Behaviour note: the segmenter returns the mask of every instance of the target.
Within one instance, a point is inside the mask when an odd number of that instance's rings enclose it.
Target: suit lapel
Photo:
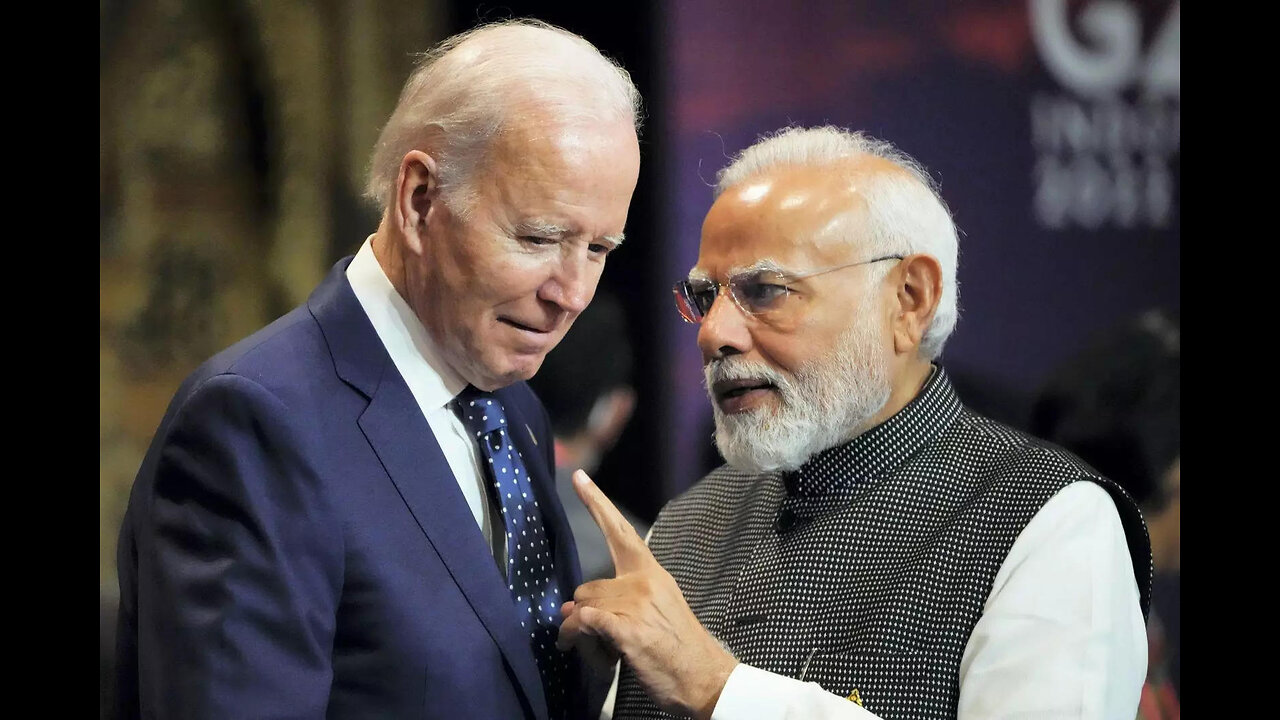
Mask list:
[[[388,356],[342,273],[350,259],[342,260],[309,301],[314,316],[322,327],[340,376],[370,398],[370,404],[357,422],[411,513],[504,657],[537,718],[546,718],[546,702],[528,638],[519,626],[505,579],[499,574],[488,547],[457,482],[409,388]]]
[[[498,571],[483,536],[469,510],[460,488],[409,390],[390,363],[387,374],[360,421],[361,427],[411,512],[511,667],[538,717],[545,716],[545,699],[528,639],[518,624],[507,584]]]

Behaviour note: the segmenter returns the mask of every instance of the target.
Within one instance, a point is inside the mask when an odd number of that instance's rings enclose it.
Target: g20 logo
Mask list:
[[[1030,0],[1031,29],[1045,65],[1060,83],[1080,95],[1094,97],[1114,95],[1136,83],[1143,95],[1178,98],[1180,91],[1180,4],[1176,1],[1162,20],[1149,47],[1144,52],[1142,19],[1138,10],[1132,4],[1115,0],[1097,0],[1086,4],[1076,19],[1083,38],[1079,41],[1072,31],[1067,0]]]
[[[1176,221],[1177,181],[1172,169],[1180,144],[1180,5],[1172,2],[1144,43],[1143,15],[1133,4],[1111,0],[1092,0],[1073,13],[1066,0],[1030,0],[1030,22],[1033,36],[1045,65],[1063,89],[1032,95],[1030,110],[1032,140],[1037,157],[1034,173],[1034,210],[1038,223],[1047,229],[1164,228]]]

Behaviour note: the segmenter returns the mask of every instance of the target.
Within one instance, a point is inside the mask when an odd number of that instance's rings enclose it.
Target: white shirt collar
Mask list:
[[[424,409],[442,407],[451,401],[468,384],[444,359],[437,344],[405,300],[399,295],[376,258],[372,249],[370,234],[346,270],[347,279],[378,336],[418,402]]]

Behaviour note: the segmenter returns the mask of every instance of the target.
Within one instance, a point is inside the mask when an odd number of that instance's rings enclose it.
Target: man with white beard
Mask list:
[[[675,288],[678,309],[698,330],[719,448],[727,462],[663,509],[645,543],[582,472],[575,487],[609,542],[618,576],[581,585],[564,608],[559,642],[623,661],[603,717],[788,718],[1133,718],[1146,666],[1145,618],[1150,601],[1151,549],[1140,512],[1125,491],[1070,454],[964,408],[938,359],[957,318],[957,235],[949,213],[924,169],[889,144],[833,127],[783,130],[743,151],[719,176],[714,204],[705,219],[698,263]]]

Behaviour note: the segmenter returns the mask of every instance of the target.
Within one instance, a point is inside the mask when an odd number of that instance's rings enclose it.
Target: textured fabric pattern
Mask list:
[[[462,422],[475,436],[506,526],[508,567],[507,579],[520,623],[528,632],[547,700],[550,717],[555,720],[565,716],[567,667],[566,656],[555,648],[558,626],[557,621],[562,597],[555,571],[553,548],[549,545],[540,510],[520,452],[514,448],[507,436],[507,420],[501,403],[492,395],[468,386],[458,397],[457,404]]]
[[[964,409],[940,367],[915,399],[892,418],[848,443],[816,454],[797,473],[750,475],[722,465],[662,511],[650,537],[650,549],[676,580],[699,620],[742,661],[758,668],[817,684],[845,698],[856,691],[867,709],[884,718],[955,718],[959,692],[959,668],[965,645],[991,591],[992,581],[1020,532],[1045,502],[1072,481],[1089,480],[1102,484],[1116,501],[1130,546],[1144,617],[1149,607],[1151,568],[1146,528],[1135,505],[1123,491],[1071,455]],[[651,704],[624,661],[613,718],[668,717]]]

